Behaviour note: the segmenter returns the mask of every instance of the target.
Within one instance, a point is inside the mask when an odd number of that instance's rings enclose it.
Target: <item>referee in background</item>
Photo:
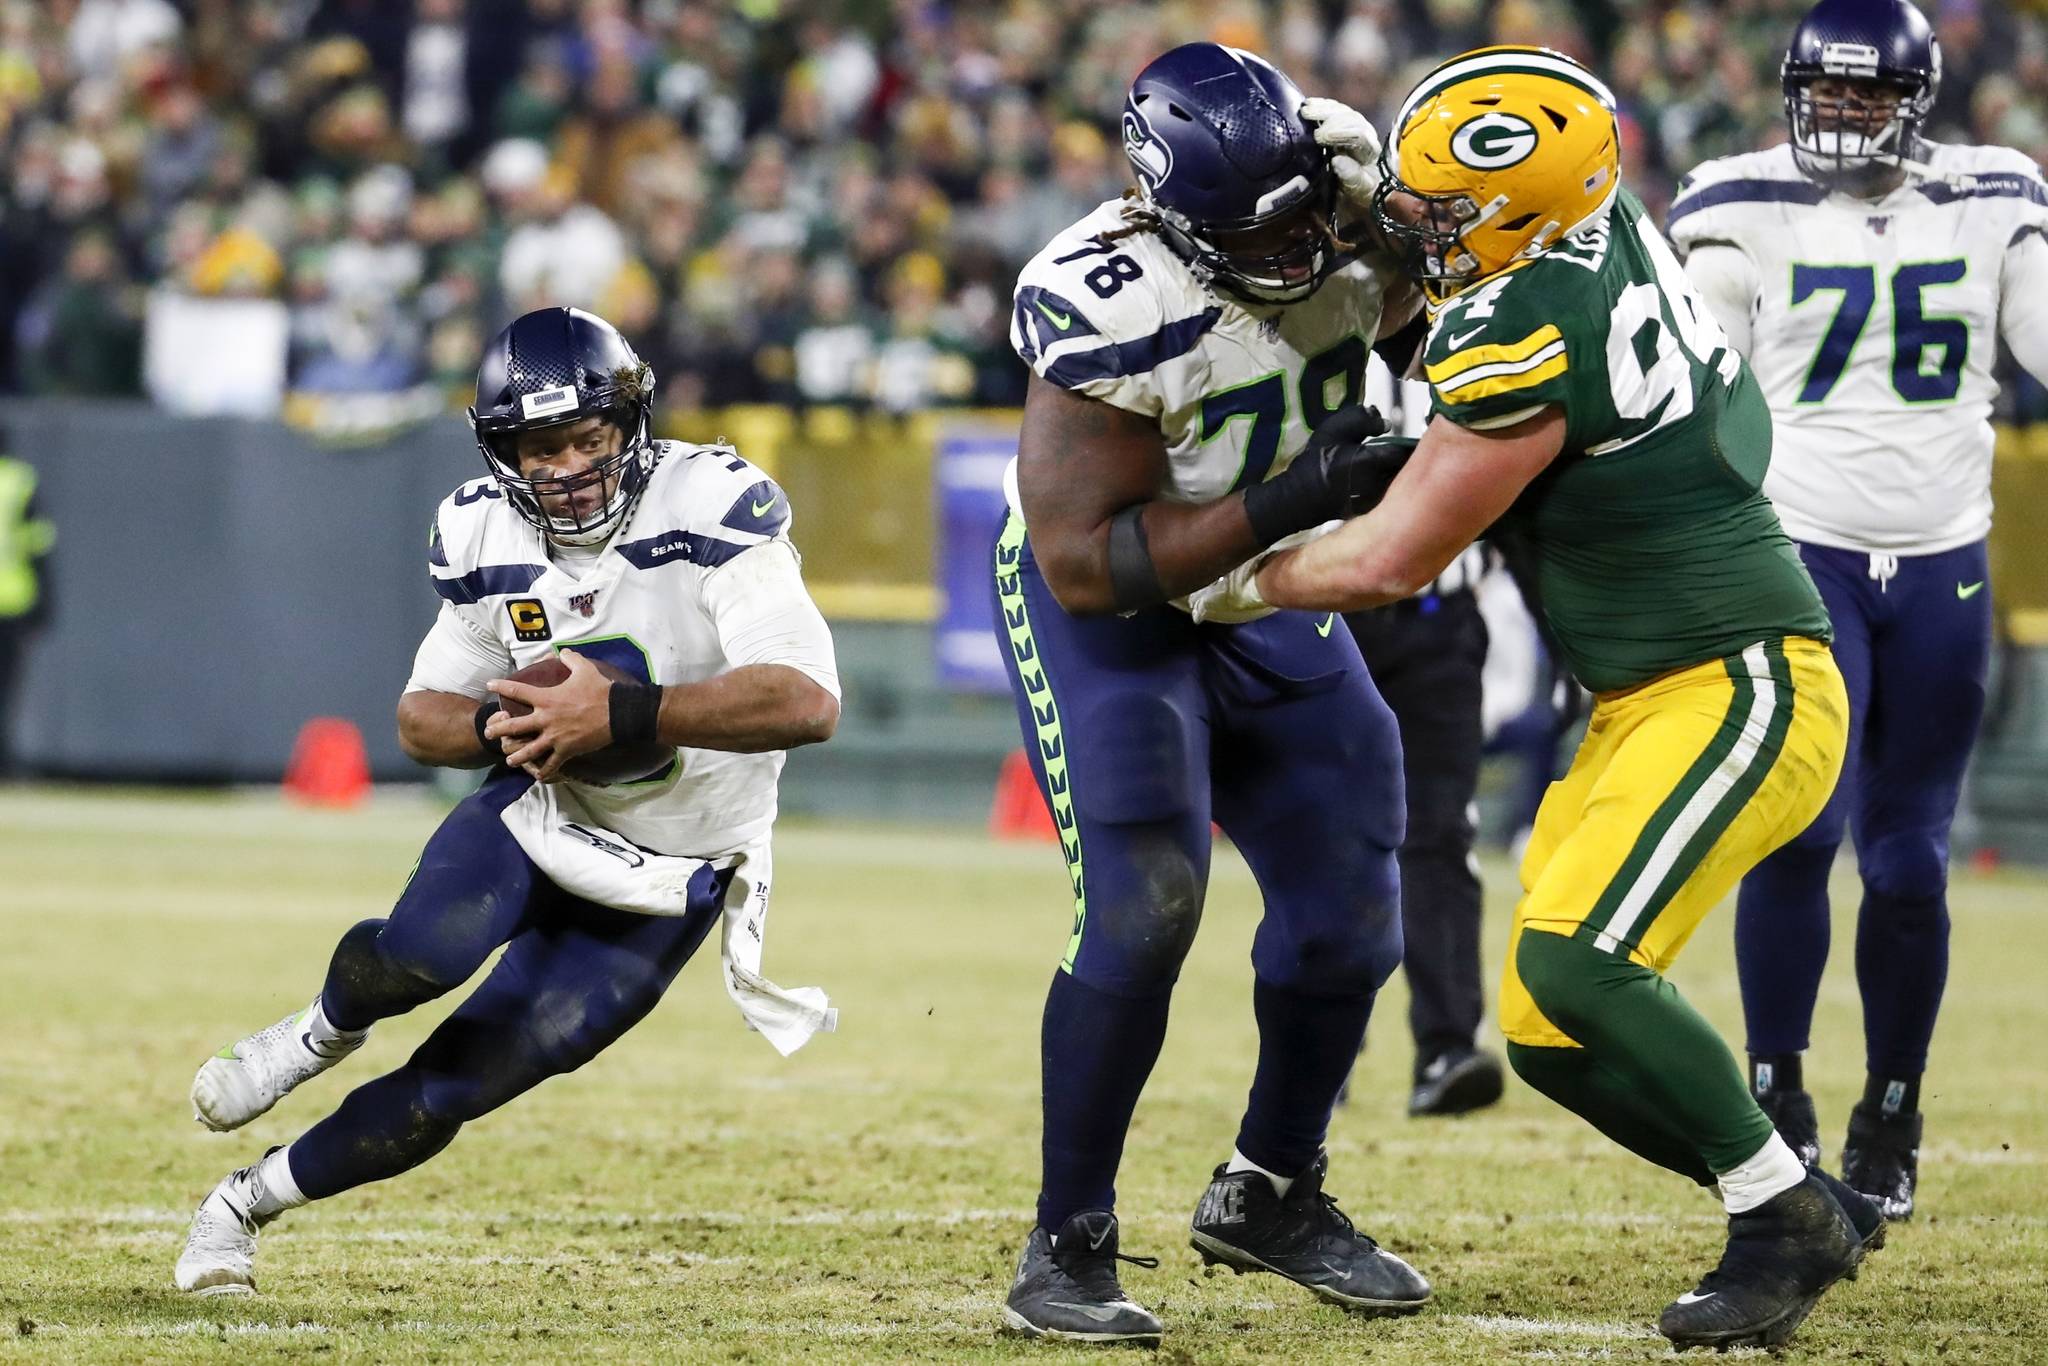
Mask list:
[[[1474,589],[1499,557],[1484,541],[1467,549],[1423,592],[1402,602],[1345,615],[1378,690],[1396,717],[1402,744],[1408,829],[1399,854],[1404,942],[1403,971],[1410,989],[1409,1023],[1416,1050],[1408,1112],[1412,1116],[1455,1115],[1490,1106],[1503,1095],[1504,1073],[1500,1057],[1476,1047],[1485,999],[1481,968],[1482,887],[1473,855],[1476,832],[1475,800],[1484,735],[1482,674],[1489,636]],[[1390,430],[1419,435],[1430,412],[1426,385],[1393,379],[1413,355],[1390,353],[1405,337],[1381,344],[1367,378],[1367,400],[1387,414]]]

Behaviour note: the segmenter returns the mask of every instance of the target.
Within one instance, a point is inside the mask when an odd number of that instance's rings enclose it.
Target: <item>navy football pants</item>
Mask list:
[[[646,916],[596,905],[558,889],[526,856],[498,817],[532,782],[523,774],[499,773],[454,809],[437,828],[391,915],[357,924],[338,944],[322,996],[329,1019],[342,1028],[358,1029],[436,998],[467,980],[501,944],[506,952],[476,990],[430,1034],[401,1068],[361,1085],[289,1149],[293,1177],[305,1195],[316,1199],[409,1170],[446,1146],[464,1122],[492,1111],[551,1076],[576,1070],[648,1014],[720,916],[728,875],[701,870],[683,917]]]
[[[1750,1053],[1796,1053],[1806,1046],[1829,943],[1828,874],[1845,829],[1853,834],[1864,891],[1858,922],[1855,965],[1864,1008],[1867,1070],[1874,1076],[1912,1079],[1923,1072],[1947,972],[1949,919],[1946,898],[1950,828],[1984,708],[1992,619],[1985,546],[1981,542],[1939,554],[1893,558],[1800,543],[1799,551],[1826,603],[1836,632],[1833,647],[1850,699],[1849,753],[1836,792],[1813,826],[1760,864],[1741,884],[1735,934]]]
[[[1396,726],[1341,621],[1287,612],[1245,626],[1202,625],[1166,606],[1124,616],[1070,617],[1051,596],[1014,517],[997,545],[996,604],[1027,751],[1060,830],[1076,898],[1072,932],[1047,1005],[1042,1051],[1046,1168],[1039,1217],[1051,1231],[1077,1209],[1109,1206],[1128,1119],[1163,1038],[1168,998],[1203,912],[1213,818],[1231,837],[1253,870],[1266,906],[1251,949],[1262,1053],[1238,1147],[1263,1166],[1290,1175],[1312,1162],[1363,1033],[1373,995],[1401,959],[1397,853],[1404,831],[1401,755]]]

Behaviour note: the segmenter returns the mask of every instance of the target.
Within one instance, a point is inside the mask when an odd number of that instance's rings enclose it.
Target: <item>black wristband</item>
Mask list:
[[[657,741],[658,719],[663,689],[657,684],[614,681],[609,692],[609,713],[613,745],[653,745]]]
[[[474,729],[479,746],[494,757],[500,753],[500,747],[485,735],[485,729],[488,721],[502,709],[501,701],[494,696],[478,705],[474,717]]]
[[[1108,566],[1114,604],[1117,611],[1130,611],[1163,603],[1167,596],[1150,553],[1142,516],[1142,504],[1117,513],[1109,523]]]
[[[1325,486],[1308,478],[1309,466],[1304,465],[1302,474],[1292,474],[1293,466],[1279,477],[1246,487],[1242,493],[1248,522],[1262,549],[1287,536],[1317,525],[1341,514],[1331,506],[1332,499]],[[1313,461],[1313,452],[1304,451],[1296,462]]]

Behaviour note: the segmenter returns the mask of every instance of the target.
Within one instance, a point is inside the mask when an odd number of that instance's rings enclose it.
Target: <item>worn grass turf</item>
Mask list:
[[[0,795],[0,1360],[220,1359],[846,1361],[1077,1360],[1086,1354],[1000,1338],[997,1313],[1035,1193],[1038,1007],[1069,926],[1057,854],[948,831],[793,827],[782,832],[768,968],[780,982],[826,984],[843,1010],[843,1030],[785,1061],[743,1030],[703,954],[652,1018],[608,1055],[477,1123],[422,1170],[289,1215],[262,1236],[259,1298],[192,1301],[171,1290],[170,1271],[192,1207],[221,1173],[295,1134],[421,1039],[440,1009],[381,1024],[363,1052],[237,1135],[209,1135],[192,1122],[185,1088],[211,1050],[309,1000],[337,934],[387,905],[439,811],[425,798],[391,797],[351,813],[303,813],[264,799],[13,788]],[[1210,1166],[1227,1153],[1253,1060],[1246,959],[1256,901],[1241,863],[1221,858],[1203,935],[1181,983],[1168,1047],[1137,1117],[1121,1183],[1125,1249],[1164,1259],[1124,1281],[1169,1324],[1164,1361],[1393,1362],[1665,1358],[1654,1315],[1718,1255],[1722,1220],[1708,1197],[1612,1148],[1568,1115],[1519,1087],[1497,1111],[1461,1121],[1410,1122],[1401,1113],[1408,1054],[1400,987],[1388,990],[1350,1104],[1333,1126],[1331,1186],[1360,1224],[1424,1269],[1439,1291],[1429,1311],[1401,1322],[1354,1320],[1274,1278],[1202,1274],[1185,1228]],[[1922,1217],[1814,1312],[1787,1360],[2038,1361],[2048,1355],[2048,1065],[2048,885],[2035,876],[1958,876],[1954,968],[1929,1091]],[[1841,1131],[1860,1068],[1847,883],[1838,883],[1838,939],[1808,1070],[1831,1142]],[[1738,1022],[1725,908],[1682,960],[1676,980],[1726,1030]],[[1506,869],[1489,863],[1491,956],[1509,903]]]

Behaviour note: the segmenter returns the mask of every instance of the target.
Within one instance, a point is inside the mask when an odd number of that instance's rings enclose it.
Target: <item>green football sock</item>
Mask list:
[[[1537,1008],[1638,1099],[1638,1104],[1666,1121],[1669,1132],[1687,1136],[1710,1173],[1726,1173],[1756,1154],[1772,1134],[1772,1126],[1749,1092],[1736,1059],[1710,1025],[1685,1002],[1671,983],[1650,969],[1577,940],[1540,930],[1522,934],[1515,965]]]
[[[1705,1186],[1714,1186],[1715,1178],[1699,1154],[1696,1145],[1672,1125],[1666,1116],[1647,1105],[1641,1096],[1583,1048],[1535,1047],[1511,1042],[1506,1046],[1509,1064],[1528,1085],[1592,1124],[1605,1136],[1647,1160]]]

